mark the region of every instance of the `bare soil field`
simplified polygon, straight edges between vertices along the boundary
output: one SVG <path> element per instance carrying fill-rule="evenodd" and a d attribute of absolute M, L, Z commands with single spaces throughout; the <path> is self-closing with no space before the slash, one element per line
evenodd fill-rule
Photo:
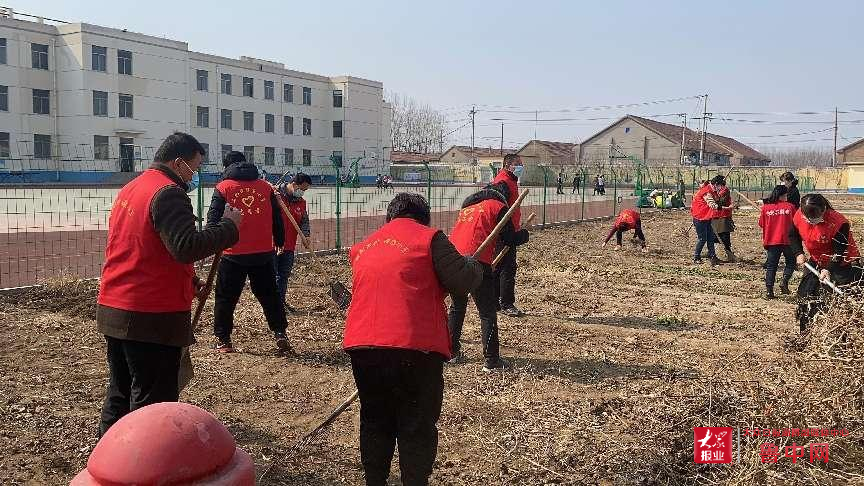
<path fill-rule="evenodd" d="M 600 247 L 610 222 L 604 221 L 535 231 L 518 254 L 517 304 L 528 313 L 524 318 L 500 317 L 502 355 L 516 360 L 512 372 L 483 374 L 478 319 L 472 305 L 463 334 L 468 363 L 445 367 L 445 395 L 433 484 L 692 484 L 845 483 L 860 479 L 864 455 L 862 441 L 860 333 L 842 327 L 847 310 L 822 321 L 809 338 L 799 338 L 792 298 L 763 301 L 763 252 L 754 212 L 737 214 L 738 230 L 732 235 L 742 261 L 717 267 L 690 265 L 694 237 L 686 211 L 645 214 L 643 225 L 651 251 L 644 255 L 626 243 L 622 252 Z M 340 347 L 344 318 L 326 296 L 326 281 L 305 258 L 298 262 L 288 296 L 298 313 L 289 316 L 289 334 L 298 357 L 277 356 L 261 310 L 247 289 L 237 313 L 234 343 L 242 352 L 225 355 L 211 352 L 212 300 L 206 308 L 198 344 L 191 350 L 197 374 L 180 399 L 211 411 L 231 430 L 240 446 L 254 457 L 261 484 L 284 485 L 363 484 L 358 445 L 358 403 L 351 406 L 326 432 L 304 447 L 291 447 L 354 390 L 349 362 Z M 65 281 L 25 293 L 5 295 L 0 302 L 0 484 L 64 484 L 83 467 L 95 443 L 97 419 L 107 380 L 103 337 L 95 331 L 95 285 Z M 760 444 L 772 440 L 782 448 L 793 439 L 742 437 L 736 464 L 702 465 L 693 463 L 693 427 L 712 425 L 746 428 L 821 427 L 849 429 L 851 436 L 831 438 L 831 460 L 825 465 L 781 457 L 777 463 L 760 463 Z M 350 286 L 350 269 L 343 255 L 324 259 L 334 276 Z M 839 362 L 823 349 L 839 330 L 844 331 L 842 348 L 856 346 Z M 392 480 L 398 485 L 398 461 L 394 461 Z"/>

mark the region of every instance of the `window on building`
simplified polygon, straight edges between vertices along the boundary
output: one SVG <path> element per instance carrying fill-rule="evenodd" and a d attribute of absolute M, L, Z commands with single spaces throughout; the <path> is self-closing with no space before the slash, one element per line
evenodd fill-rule
<path fill-rule="evenodd" d="M 7 39 L 5 38 L 0 38 L 0 64 L 7 64 Z"/>
<path fill-rule="evenodd" d="M 245 111 L 244 110 L 243 115 L 244 130 L 249 131 L 254 131 L 254 113 Z"/>
<path fill-rule="evenodd" d="M 303 118 L 302 123 L 303 125 L 302 130 L 302 134 L 305 136 L 311 136 L 312 132 L 311 134 L 312 128 L 311 119 L 307 118 Z"/>
<path fill-rule="evenodd" d="M 106 72 L 107 68 L 107 48 L 93 45 L 91 48 L 91 69 L 94 71 Z"/>
<path fill-rule="evenodd" d="M 221 76 L 221 93 L 223 94 L 232 95 L 232 78 L 231 74 L 223 73 Z"/>
<path fill-rule="evenodd" d="M 265 155 L 264 164 L 267 165 L 275 165 L 275 147 L 264 147 L 264 157 Z"/>
<path fill-rule="evenodd" d="M 132 52 L 124 50 L 118 50 L 118 74 L 133 75 L 132 58 Z"/>
<path fill-rule="evenodd" d="M 8 86 L 0 85 L 0 111 L 8 111 Z"/>
<path fill-rule="evenodd" d="M 293 165 L 294 161 L 294 150 L 291 148 L 284 148 L 284 165 Z"/>
<path fill-rule="evenodd" d="M 342 151 L 333 151 L 331 157 L 331 162 L 338 167 L 342 167 L 343 153 Z"/>
<path fill-rule="evenodd" d="M 197 90 L 202 91 L 208 91 L 209 74 L 207 70 L 196 70 Z"/>
<path fill-rule="evenodd" d="M 109 160 L 109 137 L 107 136 L 94 135 L 93 150 L 94 158 L 97 160 Z"/>
<path fill-rule="evenodd" d="M 221 146 L 221 154 L 222 160 L 229 152 L 233 151 L 233 145 L 223 144 Z"/>
<path fill-rule="evenodd" d="M 39 69 L 48 70 L 48 45 L 46 45 L 31 43 L 32 68 Z"/>
<path fill-rule="evenodd" d="M 307 105 L 311 105 L 312 103 L 312 99 L 311 88 L 307 87 L 303 87 L 302 94 L 303 98 L 302 100 L 302 104 Z"/>
<path fill-rule="evenodd" d="M 103 91 L 95 91 L 95 89 L 92 93 L 93 99 L 93 116 L 108 116 L 108 93 Z"/>
<path fill-rule="evenodd" d="M 254 97 L 254 79 L 250 77 L 243 77 L 242 86 L 242 92 L 243 96 L 248 97 Z"/>
<path fill-rule="evenodd" d="M 209 107 L 197 106 L 197 126 L 204 128 L 209 128 Z"/>
<path fill-rule="evenodd" d="M 233 113 L 232 110 L 226 109 L 221 109 L 221 129 L 232 129 L 232 117 Z"/>
<path fill-rule="evenodd" d="M 50 114 L 50 91 L 46 90 L 32 89 L 33 105 L 33 114 Z"/>
<path fill-rule="evenodd" d="M 34 134 L 34 158 L 39 159 L 51 159 L 51 135 Z"/>
<path fill-rule="evenodd" d="M 264 98 L 267 100 L 274 100 L 274 82 L 265 80 L 264 83 Z"/>
<path fill-rule="evenodd" d="M 342 136 L 343 122 L 341 121 L 333 121 L 333 138 L 342 138 L 343 134 Z"/>
<path fill-rule="evenodd" d="M 312 160 L 311 150 L 305 149 L 303 149 L 302 154 L 302 162 L 303 166 L 311 166 Z"/>
<path fill-rule="evenodd" d="M 206 164 L 209 163 L 209 144 L 207 143 L 200 142 L 200 144 L 204 150 L 204 154 L 202 160 L 202 164 Z"/>
<path fill-rule="evenodd" d="M 292 84 L 284 84 L 283 87 L 283 102 L 289 103 L 293 103 L 293 92 L 294 88 Z"/>
<path fill-rule="evenodd" d="M 343 101 L 342 90 L 334 90 L 333 93 L 333 107 L 341 108 L 343 105 Z"/>
<path fill-rule="evenodd" d="M 133 118 L 133 96 L 126 94 L 119 94 L 119 118 Z"/>
<path fill-rule="evenodd" d="M 268 133 L 274 133 L 275 129 L 275 118 L 273 114 L 265 114 L 265 132 Z"/>
<path fill-rule="evenodd" d="M 284 134 L 289 135 L 293 135 L 294 131 L 294 118 L 291 116 L 283 116 L 283 124 Z"/>
<path fill-rule="evenodd" d="M 254 146 L 244 146 L 243 152 L 245 157 L 248 162 L 253 163 L 254 163 Z"/>
<path fill-rule="evenodd" d="M 7 132 L 0 132 L 0 158 L 6 157 L 10 157 L 11 152 L 10 149 L 10 134 Z"/>

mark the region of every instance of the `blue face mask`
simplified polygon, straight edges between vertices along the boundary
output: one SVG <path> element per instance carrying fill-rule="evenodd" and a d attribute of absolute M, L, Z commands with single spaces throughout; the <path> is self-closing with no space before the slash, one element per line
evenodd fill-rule
<path fill-rule="evenodd" d="M 515 166 L 513 167 L 513 171 L 514 175 L 518 178 L 520 178 L 523 172 L 524 168 L 524 166 L 520 165 L 519 166 Z"/>
<path fill-rule="evenodd" d="M 184 164 L 192 173 L 192 178 L 190 181 L 186 182 L 187 186 L 186 192 L 189 193 L 193 192 L 197 188 L 199 187 L 200 183 L 199 175 L 198 171 L 192 171 L 188 164 L 184 160 Z"/>

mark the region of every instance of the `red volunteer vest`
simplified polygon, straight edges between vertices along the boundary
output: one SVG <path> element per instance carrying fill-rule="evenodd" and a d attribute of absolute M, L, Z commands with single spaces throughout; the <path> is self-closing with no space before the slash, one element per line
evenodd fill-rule
<path fill-rule="evenodd" d="M 640 216 L 638 212 L 632 209 L 626 209 L 621 211 L 614 221 L 614 226 L 620 229 L 627 230 L 634 229 L 636 225 L 640 220 Z"/>
<path fill-rule="evenodd" d="M 301 198 L 299 200 L 291 201 L 277 192 L 277 196 L 282 198 L 293 218 L 299 225 L 306 211 L 306 200 Z M 296 249 L 298 236 L 297 232 L 280 207 L 280 212 L 285 230 L 285 244 L 284 249 L 292 251 Z"/>
<path fill-rule="evenodd" d="M 718 203 L 721 207 L 731 205 L 731 197 L 729 189 L 725 186 L 721 186 L 717 194 L 718 196 Z M 715 212 L 715 218 L 726 218 L 732 216 L 732 208 L 728 209 L 721 209 Z"/>
<path fill-rule="evenodd" d="M 155 169 L 148 169 L 121 189 L 111 210 L 105 257 L 101 275 L 98 304 L 129 311 L 157 313 L 190 311 L 194 293 L 193 278 L 194 272 L 192 264 L 180 263 L 171 256 L 155 229 L 149 212 L 152 199 L 159 190 L 174 183 L 168 176 Z"/>
<path fill-rule="evenodd" d="M 850 222 L 843 215 L 831 208 L 824 213 L 824 222 L 814 225 L 809 224 L 799 209 L 794 213 L 793 222 L 801 237 L 805 247 L 813 259 L 817 261 L 820 267 L 826 267 L 829 263 L 833 253 L 832 241 L 842 225 Z M 847 265 L 854 259 L 861 256 L 855 242 L 850 227 L 848 247 L 842 262 Z"/>
<path fill-rule="evenodd" d="M 702 221 L 709 220 L 713 218 L 715 211 L 704 201 L 704 196 L 712 192 L 710 184 L 699 189 L 693 197 L 691 207 L 691 214 L 693 218 Z"/>
<path fill-rule="evenodd" d="M 789 233 L 796 208 L 791 203 L 782 201 L 772 204 L 763 204 L 758 222 L 763 231 L 763 246 L 789 245 Z"/>
<path fill-rule="evenodd" d="M 507 185 L 509 192 L 508 203 L 508 207 L 513 205 L 519 196 L 518 180 L 516 180 L 512 172 L 505 169 L 501 169 L 493 181 L 493 185 L 503 181 Z M 516 209 L 511 218 L 515 231 L 521 230 L 521 207 Z"/>
<path fill-rule="evenodd" d="M 499 200 L 488 199 L 459 210 L 459 215 L 450 236 L 450 240 L 462 255 L 473 255 L 497 224 L 497 216 L 506 205 Z M 491 265 L 495 248 L 495 243 L 489 245 L 478 257 L 478 261 Z"/>
<path fill-rule="evenodd" d="M 431 240 L 438 230 L 423 225 L 407 218 L 398 218 L 386 224 L 362 242 L 353 246 L 349 253 L 353 274 L 353 295 L 346 319 L 343 348 L 370 347 L 397 348 L 439 353 L 449 359 L 451 355 L 450 340 L 444 302 L 447 292 L 441 287 L 434 269 L 431 252 Z"/>
<path fill-rule="evenodd" d="M 270 196 L 273 192 L 272 187 L 264 180 L 257 180 L 241 181 L 228 179 L 221 181 L 215 188 L 222 194 L 227 203 L 241 211 L 243 216 L 239 229 L 240 240 L 233 246 L 223 252 L 229 255 L 238 255 L 269 252 L 274 250 L 273 236 L 272 210 Z"/>

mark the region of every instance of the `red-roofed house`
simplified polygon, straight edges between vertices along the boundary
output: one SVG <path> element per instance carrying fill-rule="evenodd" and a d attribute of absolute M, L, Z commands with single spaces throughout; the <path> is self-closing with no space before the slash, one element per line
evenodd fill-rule
<path fill-rule="evenodd" d="M 498 167 L 502 164 L 504 155 L 512 153 L 517 153 L 515 149 L 506 148 L 502 150 L 498 148 L 484 147 L 474 147 L 472 152 L 472 147 L 468 146 L 452 146 L 442 154 L 440 159 L 442 163 L 453 165 L 466 165 L 471 163 L 473 158 L 477 160 L 477 165 L 486 166 L 490 163 Z"/>

